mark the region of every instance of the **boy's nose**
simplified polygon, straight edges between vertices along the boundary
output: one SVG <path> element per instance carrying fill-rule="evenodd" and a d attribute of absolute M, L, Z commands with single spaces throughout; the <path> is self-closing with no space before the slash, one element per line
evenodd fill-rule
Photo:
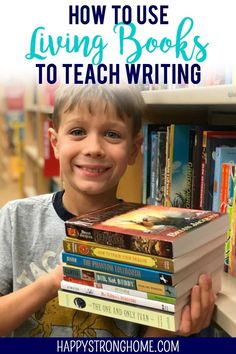
<path fill-rule="evenodd" d="M 105 153 L 103 146 L 102 139 L 98 136 L 94 134 L 92 134 L 88 136 L 85 142 L 84 150 L 84 154 L 88 156 L 95 157 L 102 157 L 106 154 Z"/>

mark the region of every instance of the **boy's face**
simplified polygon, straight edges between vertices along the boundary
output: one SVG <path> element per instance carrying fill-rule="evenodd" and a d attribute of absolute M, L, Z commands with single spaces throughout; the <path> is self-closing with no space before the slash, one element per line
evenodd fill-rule
<path fill-rule="evenodd" d="M 100 195 L 110 193 L 111 199 L 115 197 L 116 191 L 120 178 L 124 173 L 128 164 L 133 164 L 142 141 L 139 135 L 135 137 L 132 136 L 132 131 L 131 120 L 127 118 L 123 120 L 117 116 L 115 109 L 111 106 L 105 111 L 105 102 L 98 102 L 96 106 L 96 112 L 92 115 L 85 104 L 71 112 L 66 113 L 62 113 L 60 125 L 57 133 L 52 128 L 49 133 L 56 157 L 59 159 L 65 191 L 69 190 L 73 193 L 88 195 Z"/>

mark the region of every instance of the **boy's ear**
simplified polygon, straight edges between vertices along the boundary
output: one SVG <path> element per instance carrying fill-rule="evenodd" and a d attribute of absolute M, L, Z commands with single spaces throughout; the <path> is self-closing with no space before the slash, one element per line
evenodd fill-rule
<path fill-rule="evenodd" d="M 129 165 L 133 165 L 135 163 L 136 159 L 137 156 L 143 142 L 143 137 L 142 133 L 138 133 L 133 140 L 133 142 L 129 158 L 128 163 Z"/>
<path fill-rule="evenodd" d="M 58 149 L 58 135 L 54 128 L 49 128 L 48 131 L 49 138 L 51 143 L 51 145 L 54 151 L 55 158 L 57 159 L 59 158 Z"/>

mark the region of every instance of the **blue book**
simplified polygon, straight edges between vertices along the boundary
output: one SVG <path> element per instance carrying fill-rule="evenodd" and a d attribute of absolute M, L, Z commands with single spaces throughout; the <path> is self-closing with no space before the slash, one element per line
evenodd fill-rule
<path fill-rule="evenodd" d="M 220 188 L 221 184 L 222 166 L 223 163 L 230 163 L 235 164 L 236 162 L 236 146 L 234 147 L 230 147 L 223 146 L 219 147 L 216 147 L 215 154 L 215 159 L 214 180 L 213 200 L 213 204 L 212 209 L 217 212 L 220 210 Z"/>
<path fill-rule="evenodd" d="M 150 176 L 150 197 L 148 201 L 149 204 L 156 204 L 156 189 L 157 169 L 157 148 L 158 144 L 157 133 L 156 131 L 152 131 L 151 134 L 151 164 L 150 169 L 151 167 Z"/>
<path fill-rule="evenodd" d="M 191 131 L 195 128 L 190 125 L 180 125 L 171 125 L 170 137 L 171 141 L 170 162 L 170 200 L 171 206 L 185 208 L 190 208 L 191 206 L 192 177 L 193 170 L 192 167 L 192 159 L 190 149 L 192 145 L 191 136 Z"/>
<path fill-rule="evenodd" d="M 146 204 L 150 203 L 151 185 L 150 181 L 151 167 L 151 154 L 150 152 L 152 148 L 151 145 L 151 140 L 152 132 L 162 131 L 166 131 L 166 126 L 159 125 L 150 123 L 144 123 L 143 128 L 143 137 L 144 137 L 142 149 L 143 159 L 143 172 L 142 176 L 143 178 L 142 199 L 142 203 Z"/>
<path fill-rule="evenodd" d="M 98 259 L 91 257 L 66 252 L 62 252 L 62 261 L 68 264 L 80 267 L 114 274 L 152 282 L 154 282 L 166 285 L 175 285 L 176 282 L 180 280 L 178 275 L 166 272 L 162 272 L 160 271 L 142 267 L 134 266 L 106 260 Z M 180 277 L 183 278 L 183 276 Z"/>

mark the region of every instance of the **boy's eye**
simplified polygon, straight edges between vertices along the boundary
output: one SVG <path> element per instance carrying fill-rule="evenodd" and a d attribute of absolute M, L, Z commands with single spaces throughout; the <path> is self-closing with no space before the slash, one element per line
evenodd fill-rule
<path fill-rule="evenodd" d="M 70 133 L 71 135 L 76 136 L 81 136 L 86 135 L 86 133 L 84 129 L 80 128 L 77 128 L 70 131 Z"/>
<path fill-rule="evenodd" d="M 121 134 L 117 132 L 113 131 L 107 131 L 105 134 L 106 137 L 113 139 L 119 139 L 121 138 Z"/>

